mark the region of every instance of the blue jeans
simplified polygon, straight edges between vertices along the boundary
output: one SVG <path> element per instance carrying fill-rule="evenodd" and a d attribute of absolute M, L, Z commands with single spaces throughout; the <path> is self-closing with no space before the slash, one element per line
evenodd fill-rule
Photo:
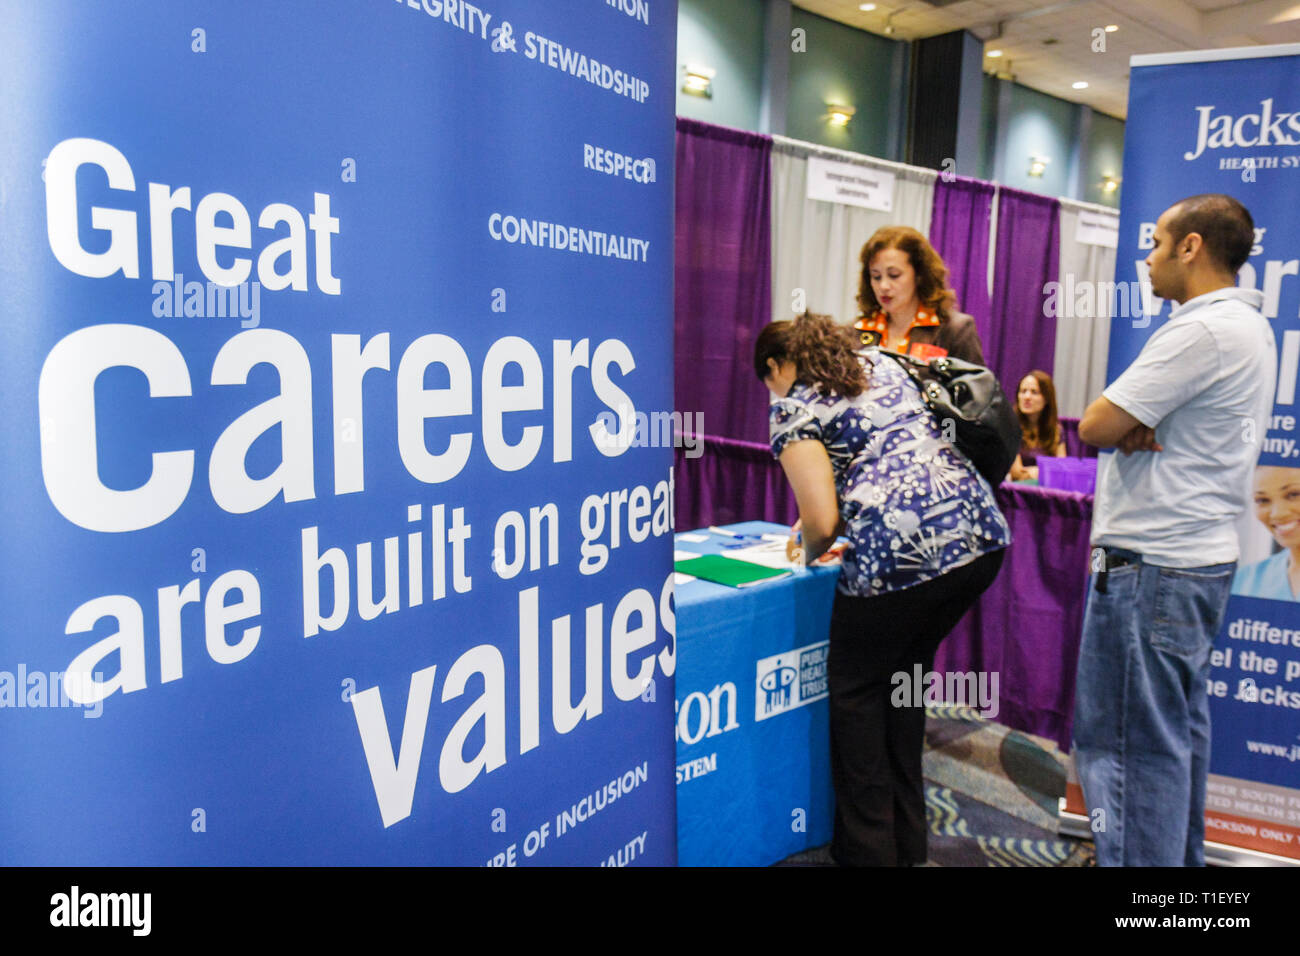
<path fill-rule="evenodd" d="M 1210 747 L 1210 722 L 1207 693 L 1211 649 L 1223 620 L 1236 563 L 1180 569 L 1143 564 L 1138 554 L 1110 550 L 1135 562 L 1106 572 L 1106 593 L 1097 592 L 1097 573 L 1090 580 L 1078 670 L 1073 730 L 1076 768 L 1090 813 L 1099 866 L 1204 866 L 1204 810 Z"/>

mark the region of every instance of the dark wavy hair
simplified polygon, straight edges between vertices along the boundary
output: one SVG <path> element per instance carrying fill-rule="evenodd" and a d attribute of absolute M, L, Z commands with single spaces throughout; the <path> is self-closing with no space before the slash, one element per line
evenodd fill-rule
<path fill-rule="evenodd" d="M 1016 411 L 1020 422 L 1024 444 L 1031 448 L 1035 448 L 1050 452 L 1054 451 L 1061 438 L 1058 416 L 1057 402 L 1053 380 L 1044 370 L 1032 370 L 1020 379 L 1017 385 Z M 1021 411 L 1018 397 L 1019 385 L 1027 377 L 1035 378 L 1044 401 L 1044 407 L 1039 414 L 1037 423 L 1031 422 L 1028 416 Z"/>
<path fill-rule="evenodd" d="M 869 272 L 870 263 L 880 251 L 895 249 L 905 252 L 915 272 L 916 293 L 922 305 L 929 309 L 944 323 L 957 308 L 955 292 L 947 285 L 948 271 L 942 259 L 923 235 L 915 229 L 905 226 L 892 226 L 879 228 L 862 248 L 860 255 L 861 270 L 857 301 L 863 315 L 870 316 L 882 309 L 872 289 Z"/>
<path fill-rule="evenodd" d="M 797 369 L 797 381 L 850 398 L 860 395 L 868 385 L 866 373 L 857 355 L 860 339 L 853 330 L 837 323 L 829 316 L 806 312 L 790 320 L 780 320 L 769 323 L 759 334 L 755 342 L 754 369 L 761 382 L 771 373 L 766 361 L 770 358 L 779 363 L 792 360 Z"/>

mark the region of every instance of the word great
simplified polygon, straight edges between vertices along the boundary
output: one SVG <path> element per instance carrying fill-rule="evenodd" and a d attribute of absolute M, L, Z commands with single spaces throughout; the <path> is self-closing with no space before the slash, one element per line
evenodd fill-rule
<path fill-rule="evenodd" d="M 46 159 L 45 180 L 48 241 L 57 261 L 73 273 L 92 278 L 105 278 L 120 271 L 126 278 L 140 278 L 138 213 L 125 208 L 89 207 L 90 233 L 108 232 L 108 249 L 92 253 L 82 246 L 80 235 L 83 218 L 77 191 L 78 173 L 85 166 L 97 167 L 110 190 L 135 192 L 135 176 L 125 156 L 110 143 L 88 138 L 70 138 L 57 144 Z M 236 255 L 223 267 L 217 257 L 220 249 L 253 249 L 249 210 L 234 196 L 219 192 L 208 193 L 192 208 L 191 188 L 152 183 L 148 183 L 150 248 L 153 280 L 172 282 L 174 275 L 173 216 L 177 210 L 194 211 L 193 224 L 198 264 L 208 280 L 224 286 L 236 286 L 248 280 L 253 260 Z M 340 295 L 340 282 L 332 273 L 331 236 L 339 232 L 339 220 L 330 215 L 330 195 L 314 193 L 314 210 L 305 218 L 292 204 L 272 203 L 263 208 L 257 219 L 258 229 L 271 230 L 286 224 L 289 234 L 266 243 L 257 260 L 258 281 L 268 290 L 308 291 L 306 228 L 314 233 L 316 288 L 329 295 Z M 219 215 L 228 224 L 218 225 Z M 279 260 L 288 259 L 282 269 Z"/>
<path fill-rule="evenodd" d="M 75 330 L 54 345 L 42 366 L 38 387 L 42 475 L 49 500 L 69 522 L 96 532 L 131 532 L 159 524 L 177 511 L 190 493 L 196 464 L 195 450 L 150 451 L 146 438 L 113 453 L 151 456 L 151 470 L 145 483 L 130 489 L 111 488 L 101 480 L 95 381 L 109 368 L 126 367 L 144 373 L 150 399 L 192 396 L 190 367 L 180 349 L 161 331 L 131 324 L 103 324 Z M 448 335 L 430 332 L 408 344 L 390 381 L 396 393 L 396 438 L 400 459 L 410 475 L 426 485 L 451 481 L 468 462 L 477 431 L 492 466 L 507 473 L 527 467 L 539 453 L 546 427 L 526 423 L 513 443 L 505 436 L 508 415 L 545 410 L 543 365 L 535 348 L 522 337 L 506 336 L 490 345 L 479 372 L 480 422 L 477 430 L 464 420 L 474 413 L 475 374 L 464 348 Z M 213 361 L 209 383 L 218 387 L 247 385 L 252 369 L 265 363 L 276 370 L 281 392 L 240 415 L 216 438 L 208 457 L 208 486 L 214 502 L 226 512 L 243 515 L 260 509 L 281 495 L 286 503 L 316 498 L 312 366 L 302 345 L 285 331 L 252 328 L 236 334 L 221 347 Z M 331 335 L 334 494 L 341 495 L 365 491 L 363 378 L 392 371 L 390 334 L 383 331 L 363 343 L 360 334 Z M 551 458 L 556 463 L 572 460 L 573 380 L 578 369 L 589 369 L 594 396 L 612 410 L 635 415 L 632 399 L 610 378 L 611 365 L 626 375 L 636 367 L 632 353 L 622 341 L 609 338 L 591 349 L 586 338 L 551 342 Z M 267 432 L 281 455 L 274 471 L 257 479 L 247 473 L 246 459 L 252 446 Z M 594 446 L 605 457 L 617 457 L 627 450 L 598 422 L 587 427 Z M 438 365 L 449 383 L 444 387 L 425 387 L 426 372 Z M 426 423 L 442 423 L 436 439 L 426 439 Z"/>

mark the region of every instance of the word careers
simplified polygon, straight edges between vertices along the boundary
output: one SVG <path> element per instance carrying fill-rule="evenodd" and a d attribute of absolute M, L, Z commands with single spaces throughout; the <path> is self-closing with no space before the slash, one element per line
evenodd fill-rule
<path fill-rule="evenodd" d="M 149 478 L 135 489 L 110 489 L 99 478 L 95 391 L 96 378 L 109 368 L 128 367 L 144 372 L 151 398 L 190 397 L 191 372 L 179 348 L 165 335 L 150 327 L 120 323 L 86 326 L 62 338 L 47 355 L 38 380 L 42 475 L 50 502 L 71 523 L 98 532 L 131 532 L 159 524 L 177 511 L 189 495 L 195 468 L 194 450 L 153 451 Z M 212 386 L 245 385 L 254 366 L 269 364 L 278 372 L 281 393 L 240 415 L 215 439 L 208 462 L 208 486 L 215 504 L 231 514 L 253 513 L 281 495 L 286 503 L 315 498 L 312 370 L 305 348 L 287 332 L 262 328 L 238 332 L 221 347 L 211 365 Z M 474 431 L 456 425 L 473 412 L 474 377 L 468 355 L 455 338 L 435 333 L 416 337 L 399 357 L 395 376 L 398 455 L 410 475 L 428 485 L 450 481 L 466 466 L 473 445 Z M 124 155 L 108 143 L 80 138 L 61 141 L 45 163 L 47 226 L 51 249 L 60 263 L 78 276 L 139 278 L 137 214 L 129 209 L 89 207 L 90 231 L 108 232 L 108 249 L 89 253 L 79 239 L 85 213 L 77 199 L 77 178 L 82 167 L 98 167 L 112 189 L 135 192 L 135 177 Z M 545 411 L 542 361 L 527 340 L 507 335 L 490 345 L 481 367 L 481 441 L 494 468 L 514 472 L 531 464 L 542 446 L 544 425 L 526 425 L 515 443 L 507 441 L 504 418 L 510 413 Z M 363 379 L 368 372 L 392 372 L 390 334 L 384 331 L 364 341 L 356 334 L 331 334 L 334 495 L 365 491 Z M 552 462 L 571 461 L 573 378 L 578 369 L 589 369 L 593 393 L 619 417 L 619 433 L 631 433 L 636 407 L 610 376 L 611 365 L 625 376 L 637 367 L 629 347 L 613 338 L 592 347 L 586 339 L 552 341 Z M 251 249 L 250 219 L 244 204 L 229 194 L 212 193 L 200 199 L 193 219 L 199 266 L 210 281 L 230 285 L 247 280 L 253 260 L 237 257 L 228 268 L 217 263 L 217 249 Z M 257 260 L 258 281 L 268 290 L 307 289 L 307 246 L 303 215 L 289 204 L 271 203 L 257 217 L 261 230 L 288 224 L 289 234 L 266 245 Z M 192 208 L 191 188 L 149 183 L 149 218 L 153 276 L 172 279 L 173 214 Z M 331 237 L 339 233 L 339 219 L 329 216 L 330 196 L 316 192 L 315 209 L 305 220 L 315 235 L 315 281 L 321 292 L 338 296 L 342 285 L 331 269 Z M 270 475 L 254 479 L 245 472 L 245 454 L 263 434 L 278 427 L 281 462 Z M 616 440 L 601 419 L 587 427 L 594 446 L 605 457 L 619 457 L 632 443 Z M 424 428 L 429 419 L 446 420 L 445 449 L 431 453 Z M 436 364 L 446 369 L 447 387 L 425 388 L 426 369 Z M 522 372 L 521 384 L 503 384 L 511 364 Z M 219 212 L 234 225 L 216 225 Z"/>

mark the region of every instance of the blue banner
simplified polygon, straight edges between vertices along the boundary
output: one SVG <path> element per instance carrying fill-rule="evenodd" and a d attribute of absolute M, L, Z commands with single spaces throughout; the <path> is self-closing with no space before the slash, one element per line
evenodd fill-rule
<path fill-rule="evenodd" d="M 11 864 L 271 864 L 670 865 L 675 863 L 671 438 L 645 426 L 672 403 L 672 180 L 676 7 L 672 0 L 373 0 L 200 4 L 57 1 L 4 8 L 0 65 L 0 304 L 10 341 L 0 358 L 4 629 L 0 636 L 0 862 Z"/>
<path fill-rule="evenodd" d="M 1300 858 L 1300 660 L 1300 605 L 1287 576 L 1293 557 L 1300 557 L 1300 434 L 1297 424 L 1296 390 L 1300 345 L 1300 223 L 1294 213 L 1300 201 L 1300 47 L 1267 47 L 1135 59 L 1131 74 L 1108 380 L 1113 381 L 1134 359 L 1150 336 L 1166 321 L 1173 304 L 1152 298 L 1145 266 L 1157 217 L 1177 200 L 1200 193 L 1226 193 L 1240 200 L 1251 212 L 1256 226 L 1255 244 L 1238 284 L 1263 292 L 1263 314 L 1272 322 L 1278 346 L 1279 374 L 1272 421 L 1262 442 L 1250 505 L 1239 526 L 1242 556 L 1224 627 L 1216 643 L 1210 686 L 1213 731 L 1206 839 Z"/>

